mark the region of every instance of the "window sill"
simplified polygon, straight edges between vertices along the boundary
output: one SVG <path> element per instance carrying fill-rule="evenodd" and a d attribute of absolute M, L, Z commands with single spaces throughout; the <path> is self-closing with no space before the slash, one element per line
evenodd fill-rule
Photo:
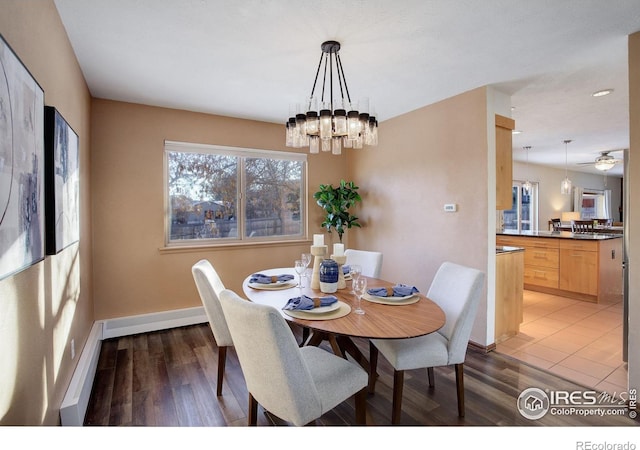
<path fill-rule="evenodd" d="M 241 242 L 227 243 L 196 245 L 181 245 L 163 246 L 158 249 L 161 254 L 186 253 L 208 251 L 223 251 L 240 249 L 244 250 L 248 249 L 292 246 L 290 247 L 306 244 L 311 245 L 312 241 L 308 239 L 302 239 L 298 240 L 294 240 L 251 242 Z"/>

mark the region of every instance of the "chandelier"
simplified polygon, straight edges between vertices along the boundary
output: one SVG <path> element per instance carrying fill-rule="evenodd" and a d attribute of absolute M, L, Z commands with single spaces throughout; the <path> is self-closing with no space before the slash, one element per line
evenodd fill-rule
<path fill-rule="evenodd" d="M 339 55 L 340 43 L 335 41 L 326 41 L 321 46 L 322 51 L 310 96 L 303 106 L 298 105 L 290 111 L 290 116 L 286 124 L 286 146 L 296 148 L 309 147 L 309 153 L 319 153 L 320 150 L 338 155 L 342 153 L 342 148 L 363 148 L 363 146 L 375 146 L 378 142 L 378 123 L 374 113 L 369 111 L 368 99 L 364 99 L 359 104 L 351 101 L 342 64 Z M 315 95 L 316 88 L 322 71 L 322 89 L 319 100 Z M 334 93 L 334 77 L 337 86 Z"/>

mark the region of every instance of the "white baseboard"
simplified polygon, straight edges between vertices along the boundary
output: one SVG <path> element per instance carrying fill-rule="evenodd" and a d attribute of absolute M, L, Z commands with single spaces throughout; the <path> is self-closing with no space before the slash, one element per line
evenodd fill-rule
<path fill-rule="evenodd" d="M 102 328 L 103 324 L 100 322 L 94 322 L 92 329 L 80 355 L 79 360 L 66 393 L 60 408 L 60 417 L 62 426 L 82 426 L 84 422 L 84 418 L 90 397 L 99 357 L 102 337 Z"/>
<path fill-rule="evenodd" d="M 208 320 L 204 308 L 201 306 L 191 308 L 139 315 L 105 320 L 103 330 L 103 339 L 156 331 L 207 322 Z"/>
<path fill-rule="evenodd" d="M 203 323 L 209 321 L 203 307 L 193 307 L 184 309 L 126 317 L 94 322 L 88 338 L 80 355 L 78 363 L 62 403 L 60 411 L 61 426 L 82 426 L 88 405 L 99 358 L 102 340 L 117 337 Z"/>

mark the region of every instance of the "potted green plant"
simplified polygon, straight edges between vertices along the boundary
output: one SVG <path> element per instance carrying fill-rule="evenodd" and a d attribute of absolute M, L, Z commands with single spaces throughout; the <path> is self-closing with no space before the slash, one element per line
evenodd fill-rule
<path fill-rule="evenodd" d="M 349 209 L 359 202 L 361 202 L 361 197 L 358 191 L 359 187 L 355 185 L 353 181 L 349 182 L 342 180 L 337 188 L 330 184 L 321 184 L 319 190 L 314 194 L 314 198 L 319 206 L 325 210 L 325 216 L 321 226 L 325 228 L 330 234 L 333 228 L 337 232 L 340 242 L 342 242 L 342 237 L 346 229 L 354 227 L 361 227 L 358 217 L 350 213 Z"/>

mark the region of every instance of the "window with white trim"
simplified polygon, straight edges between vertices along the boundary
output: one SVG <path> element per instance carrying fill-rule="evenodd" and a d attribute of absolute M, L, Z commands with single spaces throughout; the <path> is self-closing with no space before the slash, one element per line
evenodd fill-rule
<path fill-rule="evenodd" d="M 306 173 L 307 169 L 306 154 L 165 141 L 166 245 L 208 245 L 220 243 L 257 242 L 303 239 L 306 235 Z"/>
<path fill-rule="evenodd" d="M 530 182 L 531 186 L 527 189 L 525 182 L 514 180 L 512 186 L 512 200 L 513 198 L 512 208 L 503 212 L 504 230 L 530 231 L 538 231 L 538 198 L 539 184 L 536 182 Z"/>

